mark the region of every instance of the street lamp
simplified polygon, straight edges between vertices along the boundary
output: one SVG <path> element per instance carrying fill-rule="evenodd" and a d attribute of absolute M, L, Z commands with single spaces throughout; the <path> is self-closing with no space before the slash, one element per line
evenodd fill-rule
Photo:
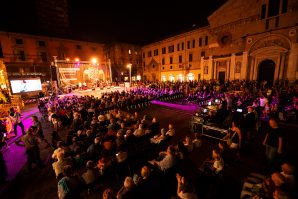
<path fill-rule="evenodd" d="M 131 88 L 131 70 L 132 64 L 127 64 L 127 66 L 129 69 L 129 76 L 130 86 Z"/>

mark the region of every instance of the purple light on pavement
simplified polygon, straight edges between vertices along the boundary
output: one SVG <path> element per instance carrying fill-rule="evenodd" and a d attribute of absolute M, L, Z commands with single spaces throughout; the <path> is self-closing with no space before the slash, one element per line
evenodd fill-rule
<path fill-rule="evenodd" d="M 156 101 L 158 100 L 153 100 L 152 103 L 153 104 L 164 106 L 176 109 L 187 111 L 195 112 L 198 108 L 198 106 L 196 105 L 183 105 L 175 104 L 166 102 Z"/>

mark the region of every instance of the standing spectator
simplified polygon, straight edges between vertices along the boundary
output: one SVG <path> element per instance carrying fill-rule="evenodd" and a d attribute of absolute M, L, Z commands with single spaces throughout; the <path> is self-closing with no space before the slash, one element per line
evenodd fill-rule
<path fill-rule="evenodd" d="M 25 135 L 25 132 L 23 122 L 21 120 L 21 114 L 12 107 L 11 106 L 9 113 L 10 111 L 9 115 L 11 120 L 13 124 L 15 136 L 17 136 L 17 127 L 20 126 L 22 131 L 22 134 Z"/>
<path fill-rule="evenodd" d="M 28 166 L 28 170 L 31 171 L 32 169 L 32 164 L 34 163 L 38 164 L 38 166 L 42 167 L 44 166 L 41 160 L 40 156 L 40 152 L 39 145 L 40 141 L 37 137 L 33 135 L 33 129 L 31 128 L 29 128 L 24 136 L 21 137 L 20 140 L 16 141 L 17 145 L 21 140 L 24 143 L 26 151 L 27 157 Z"/>
<path fill-rule="evenodd" d="M 47 147 L 51 146 L 50 145 L 50 144 L 45 138 L 43 132 L 42 126 L 40 121 L 39 121 L 37 116 L 32 116 L 31 118 L 33 123 L 32 126 L 32 127 L 34 130 L 34 134 L 36 135 L 43 141 L 47 144 Z"/>
<path fill-rule="evenodd" d="M 268 163 L 268 167 L 270 167 L 274 166 L 274 162 L 275 164 L 277 154 L 280 155 L 282 154 L 283 140 L 283 135 L 275 119 L 274 118 L 270 118 L 269 121 L 269 128 L 267 133 L 263 142 L 263 146 L 264 144 L 266 148 L 266 156 Z"/>
<path fill-rule="evenodd" d="M 253 107 L 249 106 L 248 108 L 248 112 L 245 117 L 245 132 L 244 130 L 246 137 L 245 135 L 245 139 L 248 144 L 252 142 L 251 141 L 252 137 L 254 137 L 254 135 L 256 127 L 256 117 L 254 112 Z"/>

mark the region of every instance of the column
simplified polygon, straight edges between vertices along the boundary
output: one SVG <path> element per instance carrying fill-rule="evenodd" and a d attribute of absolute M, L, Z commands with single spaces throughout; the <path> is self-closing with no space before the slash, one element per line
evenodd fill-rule
<path fill-rule="evenodd" d="M 298 44 L 296 43 L 294 44 L 293 44 L 289 54 L 288 65 L 287 63 L 286 73 L 286 77 L 284 78 L 288 78 L 290 81 L 294 81 L 296 78 L 297 66 L 298 62 L 297 64 L 298 50 Z"/>
<path fill-rule="evenodd" d="M 231 80 L 234 80 L 235 78 L 235 53 L 232 53 L 231 57 L 230 70 L 231 68 L 230 73 L 231 71 L 230 75 L 231 73 Z"/>
<path fill-rule="evenodd" d="M 212 80 L 214 71 L 213 64 L 213 60 L 212 56 L 209 56 L 208 65 L 208 74 L 210 80 L 211 78 Z"/>
<path fill-rule="evenodd" d="M 201 79 L 204 79 L 204 59 L 205 58 L 201 57 L 200 64 L 200 69 L 198 74 L 202 74 L 201 75 Z M 197 79 L 198 77 L 198 75 L 194 78 Z"/>
<path fill-rule="evenodd" d="M 284 74 L 285 60 L 285 54 L 283 53 L 282 52 L 281 56 L 280 60 L 281 58 L 279 69 L 279 73 L 278 80 L 283 80 L 284 78 Z"/>
<path fill-rule="evenodd" d="M 247 52 L 243 52 L 243 59 L 241 67 L 241 79 L 247 79 L 247 74 L 248 70 L 247 66 L 248 68 L 248 54 Z"/>
<path fill-rule="evenodd" d="M 250 68 L 250 80 L 254 80 L 254 76 L 255 70 L 254 66 L 255 64 L 255 58 L 253 57 L 251 57 Z"/>
<path fill-rule="evenodd" d="M 230 80 L 230 60 L 228 60 L 227 63 L 227 80 Z"/>

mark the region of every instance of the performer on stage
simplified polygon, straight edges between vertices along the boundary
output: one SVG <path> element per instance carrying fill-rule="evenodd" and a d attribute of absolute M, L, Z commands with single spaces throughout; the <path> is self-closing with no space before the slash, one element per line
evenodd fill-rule
<path fill-rule="evenodd" d="M 25 135 L 24 125 L 23 124 L 21 120 L 21 114 L 12 107 L 11 106 L 9 113 L 10 118 L 13 124 L 15 136 L 17 136 L 17 126 L 20 126 L 22 131 L 22 134 Z"/>

